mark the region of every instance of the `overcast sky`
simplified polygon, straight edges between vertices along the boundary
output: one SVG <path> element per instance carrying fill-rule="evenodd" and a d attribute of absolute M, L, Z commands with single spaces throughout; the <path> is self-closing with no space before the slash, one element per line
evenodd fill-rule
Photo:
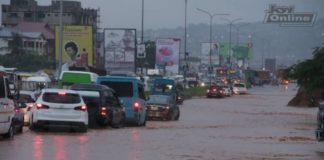
<path fill-rule="evenodd" d="M 197 10 L 198 7 L 212 13 L 227 13 L 231 15 L 225 18 L 231 19 L 242 18 L 242 21 L 249 22 L 263 21 L 265 14 L 265 10 L 267 10 L 270 4 L 287 5 L 295 5 L 295 12 L 312 12 L 316 13 L 318 18 L 324 16 L 324 0 L 188 0 L 188 24 L 209 23 L 209 16 Z M 141 29 L 141 4 L 142 0 L 77 0 L 82 2 L 82 8 L 91 8 L 100 9 L 101 28 L 134 28 Z M 173 28 L 181 26 L 184 26 L 184 16 L 185 0 L 144 0 L 145 7 L 144 14 L 144 29 Z M 38 0 L 38 5 L 49 5 L 52 0 Z M 213 20 L 216 24 L 225 23 L 225 21 L 221 20 L 221 16 L 216 16 Z M 0 4 L 9 4 L 10 0 L 0 0 Z"/>

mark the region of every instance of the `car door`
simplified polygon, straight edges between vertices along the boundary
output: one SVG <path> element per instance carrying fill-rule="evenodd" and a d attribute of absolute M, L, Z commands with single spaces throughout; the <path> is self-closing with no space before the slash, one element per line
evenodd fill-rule
<path fill-rule="evenodd" d="M 107 109 L 111 111 L 109 113 L 110 115 L 112 124 L 117 124 L 119 123 L 121 119 L 121 115 L 120 110 L 122 109 L 119 103 L 119 101 L 115 93 L 109 90 L 105 90 L 104 93 L 105 101 L 106 105 L 104 105 L 110 107 Z"/>

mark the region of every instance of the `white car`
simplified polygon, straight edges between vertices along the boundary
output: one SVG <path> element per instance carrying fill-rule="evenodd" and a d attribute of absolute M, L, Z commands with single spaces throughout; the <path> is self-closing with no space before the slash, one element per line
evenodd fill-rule
<path fill-rule="evenodd" d="M 43 89 L 40 95 L 35 103 L 35 107 L 32 108 L 31 113 L 29 125 L 30 129 L 35 129 L 39 127 L 44 125 L 63 126 L 77 126 L 81 132 L 86 132 L 88 125 L 88 116 L 87 107 L 78 92 L 72 90 L 60 89 Z"/>
<path fill-rule="evenodd" d="M 232 95 L 232 91 L 230 86 L 228 85 L 224 85 L 222 86 L 221 86 L 224 92 L 223 92 L 225 96 L 229 96 L 228 97 Z"/>
<path fill-rule="evenodd" d="M 246 94 L 247 93 L 247 89 L 245 84 L 243 83 L 234 83 L 232 87 L 233 87 L 233 90 L 234 94 Z"/>
<path fill-rule="evenodd" d="M 33 107 L 36 100 L 36 97 L 35 92 L 31 91 L 20 91 L 19 100 L 17 100 L 21 103 L 23 103 L 27 106 L 24 108 L 22 108 L 22 110 L 24 113 L 24 124 L 27 125 L 28 125 L 29 121 L 30 113 L 32 107 Z"/>
<path fill-rule="evenodd" d="M 6 138 L 13 138 L 14 134 L 14 127 L 13 121 L 15 113 L 14 110 L 14 103 L 13 98 L 10 91 L 9 83 L 7 78 L 0 73 L 0 135 Z"/>

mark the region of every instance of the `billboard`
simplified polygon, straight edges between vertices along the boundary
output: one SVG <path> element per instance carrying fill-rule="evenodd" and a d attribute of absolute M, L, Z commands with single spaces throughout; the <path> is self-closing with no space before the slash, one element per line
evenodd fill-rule
<path fill-rule="evenodd" d="M 156 67 L 159 68 L 165 68 L 166 71 L 171 73 L 178 74 L 179 70 L 179 64 L 180 44 L 180 39 L 176 38 L 160 38 L 156 40 Z"/>
<path fill-rule="evenodd" d="M 64 26 L 63 25 L 62 50 L 62 64 L 68 64 L 68 66 L 93 66 L 93 31 L 92 26 L 69 25 L 68 25 Z M 55 52 L 56 60 L 59 60 L 59 51 L 60 53 L 59 45 L 59 41 L 60 27 L 56 25 L 55 30 Z"/>
<path fill-rule="evenodd" d="M 216 66 L 220 64 L 218 53 L 219 44 L 217 43 L 205 43 L 201 43 L 201 62 L 202 66 L 205 66 L 202 68 L 206 68 L 210 63 L 210 57 L 211 59 L 211 63 L 214 67 L 216 64 Z M 211 56 L 210 53 L 210 44 L 211 44 Z"/>
<path fill-rule="evenodd" d="M 105 51 L 105 67 L 107 71 L 118 70 L 129 71 L 133 71 L 135 70 L 135 66 L 136 44 L 136 29 L 105 29 L 104 31 L 105 43 L 104 47 Z"/>

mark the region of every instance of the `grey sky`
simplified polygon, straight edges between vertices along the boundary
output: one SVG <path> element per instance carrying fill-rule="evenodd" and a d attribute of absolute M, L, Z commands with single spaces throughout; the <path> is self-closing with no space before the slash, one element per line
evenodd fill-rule
<path fill-rule="evenodd" d="M 315 12 L 319 18 L 324 16 L 324 0 L 188 0 L 188 24 L 209 23 L 209 16 L 196 10 L 197 7 L 208 11 L 212 13 L 228 13 L 231 15 L 226 17 L 230 19 L 241 18 L 245 21 L 250 22 L 263 21 L 265 14 L 265 12 L 268 8 L 269 4 L 288 5 L 295 5 L 295 12 Z M 101 22 L 101 28 L 110 28 L 115 27 L 120 28 L 135 28 L 140 29 L 141 25 L 141 4 L 142 0 L 78 0 L 82 2 L 82 7 L 87 8 L 100 8 Z M 173 28 L 181 26 L 184 26 L 184 4 L 185 0 L 144 0 L 145 4 L 145 16 L 144 29 Z M 52 0 L 38 0 L 38 5 L 49 5 Z M 220 16 L 214 17 L 214 22 L 219 24 L 221 23 L 225 23 L 225 21 L 220 20 Z M 1 4 L 9 4 L 9 0 L 1 0 Z"/>

